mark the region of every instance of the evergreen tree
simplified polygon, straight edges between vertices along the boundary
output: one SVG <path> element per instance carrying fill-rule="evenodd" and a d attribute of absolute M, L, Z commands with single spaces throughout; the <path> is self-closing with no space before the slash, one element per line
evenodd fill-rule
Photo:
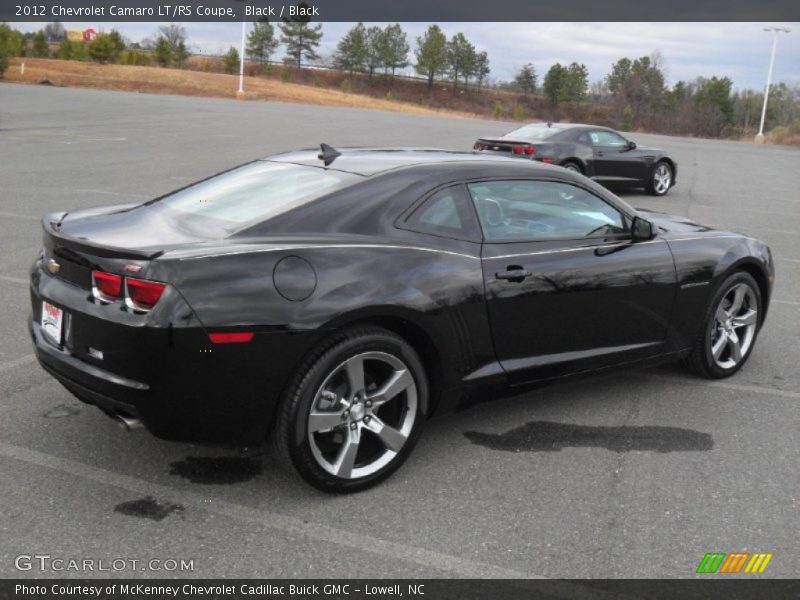
<path fill-rule="evenodd" d="M 367 30 L 363 23 L 358 23 L 345 34 L 338 44 L 333 57 L 333 63 L 336 68 L 347 71 L 351 74 L 355 71 L 360 71 L 365 69 L 367 65 L 368 52 L 367 41 Z"/>
<path fill-rule="evenodd" d="M 154 50 L 155 60 L 159 66 L 166 67 L 170 65 L 172 60 L 172 48 L 168 40 L 165 37 L 161 36 L 157 39 Z"/>
<path fill-rule="evenodd" d="M 467 70 L 470 54 L 470 48 L 474 54 L 474 48 L 469 42 L 464 34 L 459 32 L 446 44 L 447 54 L 447 59 L 453 81 L 453 90 L 457 88 L 458 79 L 462 72 Z"/>
<path fill-rule="evenodd" d="M 228 52 L 224 57 L 224 68 L 226 73 L 231 74 L 236 73 L 240 66 L 240 57 L 239 53 L 235 47 L 231 46 Z"/>
<path fill-rule="evenodd" d="M 190 54 L 183 40 L 182 40 L 178 42 L 178 44 L 172 51 L 172 59 L 175 65 L 179 68 L 184 68 L 187 60 L 189 58 Z"/>
<path fill-rule="evenodd" d="M 487 52 L 483 51 L 476 55 L 474 75 L 477 80 L 478 88 L 480 90 L 490 72 L 489 61 Z"/>
<path fill-rule="evenodd" d="M 583 64 L 572 62 L 567 69 L 564 91 L 564 99 L 571 101 L 581 101 L 585 99 L 588 88 L 588 68 Z"/>
<path fill-rule="evenodd" d="M 118 59 L 120 52 L 114 39 L 108 34 L 100 34 L 89 44 L 88 53 L 91 59 L 102 64 L 116 61 Z"/>
<path fill-rule="evenodd" d="M 320 58 L 316 51 L 322 37 L 322 24 L 310 26 L 310 17 L 304 16 L 288 18 L 280 26 L 282 34 L 280 40 L 286 47 L 286 61 L 300 67 L 303 59 L 310 61 Z M 307 6 L 301 2 L 300 7 Z"/>
<path fill-rule="evenodd" d="M 254 23 L 253 28 L 248 35 L 247 40 L 246 53 L 249 58 L 258 62 L 262 65 L 269 60 L 271 56 L 275 51 L 278 45 L 278 41 L 275 37 L 274 27 L 266 19 Z"/>
<path fill-rule="evenodd" d="M 406 34 L 398 23 L 397 24 L 386 27 L 383 33 L 383 42 L 382 46 L 384 65 L 386 68 L 391 70 L 393 80 L 396 69 L 400 68 L 404 68 L 409 64 L 408 60 L 409 46 Z"/>
<path fill-rule="evenodd" d="M 447 53 L 447 41 L 446 37 L 438 25 L 431 25 L 422 36 L 417 38 L 416 61 L 415 69 L 419 74 L 427 77 L 428 81 L 428 87 L 431 88 L 435 77 L 445 71 L 448 62 Z"/>
<path fill-rule="evenodd" d="M 566 99 L 565 94 L 566 84 L 568 76 L 568 69 L 557 62 L 550 68 L 545 76 L 543 84 L 543 91 L 546 97 L 550 100 L 551 104 L 555 106 L 561 101 Z"/>
<path fill-rule="evenodd" d="M 528 63 L 521 68 L 514 80 L 516 87 L 525 95 L 536 92 L 537 88 L 537 75 L 535 69 L 531 63 Z"/>
<path fill-rule="evenodd" d="M 366 65 L 369 75 L 371 81 L 375 69 L 379 67 L 383 64 L 384 48 L 384 32 L 379 26 L 372 26 L 367 29 L 366 36 Z"/>
<path fill-rule="evenodd" d="M 33 36 L 33 42 L 32 55 L 35 57 L 50 57 L 50 51 L 47 37 L 44 30 L 40 30 Z"/>

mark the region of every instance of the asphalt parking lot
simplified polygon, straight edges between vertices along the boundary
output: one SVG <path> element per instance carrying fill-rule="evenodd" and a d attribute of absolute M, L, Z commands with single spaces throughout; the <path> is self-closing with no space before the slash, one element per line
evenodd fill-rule
<path fill-rule="evenodd" d="M 263 448 L 240 450 L 163 442 L 142 431 L 126 433 L 97 410 L 80 403 L 35 364 L 25 322 L 28 312 L 27 268 L 40 247 L 40 215 L 48 211 L 145 200 L 209 174 L 262 155 L 319 144 L 421 146 L 469 149 L 477 136 L 510 129 L 509 124 L 342 109 L 0 84 L 0 482 L 0 577 L 86 576 L 91 573 L 16 570 L 15 557 L 39 553 L 64 558 L 193 560 L 193 572 L 141 570 L 95 573 L 102 576 L 283 577 L 692 577 L 705 552 L 761 551 L 775 554 L 763 577 L 795 577 L 800 570 L 800 233 L 800 149 L 633 134 L 639 145 L 657 145 L 670 151 L 679 163 L 678 185 L 663 199 L 630 192 L 622 197 L 632 205 L 672 212 L 767 240 L 776 256 L 777 282 L 768 319 L 748 364 L 733 378 L 711 384 L 674 366 L 545 388 L 527 396 L 482 404 L 468 411 L 433 420 L 406 465 L 386 483 L 359 495 L 331 498 L 279 472 Z M 631 430 L 658 443 L 618 448 L 614 438 Z M 578 426 L 597 442 L 578 446 L 571 442 Z M 559 451 L 539 443 L 544 434 L 558 437 Z"/>

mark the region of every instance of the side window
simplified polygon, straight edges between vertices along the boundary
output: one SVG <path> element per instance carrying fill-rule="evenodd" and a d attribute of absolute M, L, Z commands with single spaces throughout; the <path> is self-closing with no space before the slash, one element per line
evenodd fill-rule
<path fill-rule="evenodd" d="M 421 233 L 427 233 L 440 236 L 473 241 L 480 239 L 480 233 L 462 186 L 447 187 L 435 193 L 413 212 L 405 222 L 404 227 Z"/>
<path fill-rule="evenodd" d="M 544 181 L 518 180 L 514 181 L 493 181 L 469 184 L 468 188 L 477 211 L 486 242 L 517 241 L 544 241 L 558 239 L 573 239 L 591 237 L 604 237 L 627 233 L 625 221 L 622 214 L 602 199 L 579 187 L 564 183 Z"/>
<path fill-rule="evenodd" d="M 591 131 L 589 135 L 593 146 L 600 146 L 623 147 L 627 145 L 627 140 L 618 134 L 609 131 L 601 130 Z"/>

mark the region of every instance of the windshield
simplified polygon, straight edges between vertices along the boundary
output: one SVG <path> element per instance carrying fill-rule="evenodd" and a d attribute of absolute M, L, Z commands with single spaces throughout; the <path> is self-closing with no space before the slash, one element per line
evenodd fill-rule
<path fill-rule="evenodd" d="M 554 127 L 549 127 L 545 124 L 530 124 L 517 129 L 505 135 L 505 137 L 514 138 L 522 138 L 541 141 L 541 140 L 545 140 L 562 131 L 561 129 Z"/>
<path fill-rule="evenodd" d="M 227 234 L 247 224 L 266 220 L 310 202 L 360 179 L 357 175 L 307 166 L 275 162 L 257 161 L 216 176 L 169 195 L 147 206 L 149 210 L 163 213 L 169 217 L 176 218 L 192 229 L 201 228 L 207 234 L 211 228 Z"/>

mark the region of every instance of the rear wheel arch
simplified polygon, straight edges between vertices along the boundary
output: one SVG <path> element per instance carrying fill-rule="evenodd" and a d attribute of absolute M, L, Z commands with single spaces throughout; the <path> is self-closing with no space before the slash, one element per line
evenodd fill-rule
<path fill-rule="evenodd" d="M 443 388 L 442 379 L 442 359 L 440 349 L 428 332 L 419 324 L 404 316 L 380 314 L 366 316 L 359 316 L 337 321 L 336 326 L 336 331 L 366 327 L 377 327 L 390 332 L 400 337 L 413 348 L 418 355 L 425 370 L 428 382 L 428 397 L 422 400 L 422 413 L 429 417 L 435 408 Z"/>
<path fill-rule="evenodd" d="M 586 173 L 586 167 L 580 159 L 574 157 L 570 157 L 560 162 L 560 166 L 567 168 L 569 168 L 568 165 L 572 165 L 576 167 L 582 175 Z"/>

